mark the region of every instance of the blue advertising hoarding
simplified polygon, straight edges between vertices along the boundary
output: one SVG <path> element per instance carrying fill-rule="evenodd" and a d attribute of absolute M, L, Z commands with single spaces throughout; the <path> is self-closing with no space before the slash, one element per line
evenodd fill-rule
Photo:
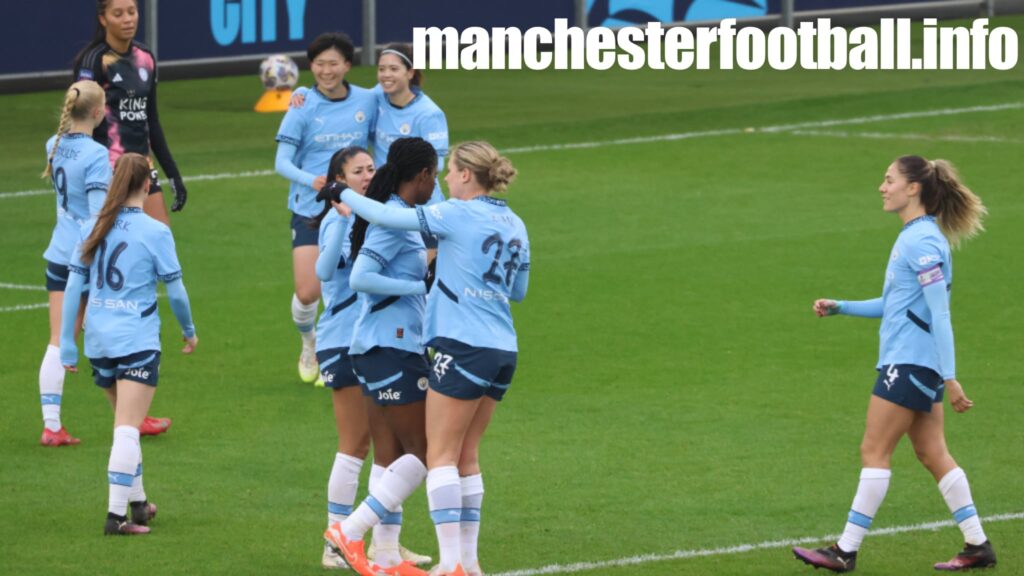
<path fill-rule="evenodd" d="M 349 34 L 357 46 L 362 44 L 362 0 L 161 0 L 159 5 L 158 56 L 162 62 L 231 58 L 274 53 L 304 51 L 309 41 L 321 32 L 340 30 Z M 18 55 L 0 59 L 0 76 L 70 70 L 73 56 L 90 40 L 97 24 L 94 0 L 34 0 L 13 2 L 6 6 L 0 37 L 4 55 Z M 472 26 L 552 27 L 555 18 L 574 20 L 574 0 L 517 0 L 514 10 L 506 10 L 507 4 L 472 0 L 377 0 L 377 42 L 411 41 L 414 26 L 451 26 L 461 29 Z M 730 17 L 741 18 L 778 14 L 781 0 L 587 0 L 588 26 L 619 26 L 652 21 L 670 22 L 715 20 Z M 894 3 L 882 0 L 796 0 L 796 11 L 844 8 Z M 144 16 L 137 37 L 145 39 Z M 145 0 L 139 0 L 140 10 L 145 11 Z M 926 0 L 902 0 L 913 4 Z"/>

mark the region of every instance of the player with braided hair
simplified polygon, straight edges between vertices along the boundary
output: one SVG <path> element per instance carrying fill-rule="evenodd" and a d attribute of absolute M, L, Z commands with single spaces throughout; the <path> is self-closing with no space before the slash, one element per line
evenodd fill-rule
<path fill-rule="evenodd" d="M 64 429 L 61 422 L 61 407 L 65 374 L 59 355 L 61 316 L 71 254 L 79 238 L 81 227 L 90 217 L 96 216 L 102 206 L 111 177 L 107 148 L 91 139 L 91 133 L 104 118 L 104 91 L 98 84 L 92 81 L 78 81 L 66 91 L 57 132 L 46 144 L 47 162 L 42 177 L 51 181 L 56 193 L 56 223 L 48 246 L 43 256 L 47 262 L 46 285 L 49 295 L 50 340 L 39 370 L 39 385 L 44 425 L 40 443 L 45 446 L 75 445 L 80 442 Z M 81 314 L 76 323 L 76 333 L 81 327 Z"/>
<path fill-rule="evenodd" d="M 350 280 L 351 287 L 359 293 L 359 312 L 349 350 L 353 368 L 364 392 L 373 402 L 387 430 L 397 441 L 395 453 L 387 454 L 389 437 L 381 438 L 372 426 L 375 461 L 388 469 L 370 489 L 369 496 L 343 522 L 332 524 L 324 536 L 354 570 L 367 576 L 380 571 L 397 574 L 423 574 L 399 554 L 398 539 L 403 502 L 426 478 L 425 398 L 432 376 L 422 339 L 426 294 L 428 290 L 426 247 L 420 233 L 399 231 L 372 225 L 358 217 L 352 226 L 350 260 L 354 260 Z M 378 168 L 365 197 L 394 206 L 408 207 L 427 204 L 433 192 L 437 166 L 436 150 L 422 138 L 398 139 L 390 148 L 386 163 Z M 374 567 L 364 553 L 364 535 L 373 527 L 375 548 Z"/>

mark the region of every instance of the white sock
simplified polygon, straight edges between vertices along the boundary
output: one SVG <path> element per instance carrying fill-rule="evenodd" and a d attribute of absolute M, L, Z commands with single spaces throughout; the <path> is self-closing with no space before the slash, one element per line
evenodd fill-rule
<path fill-rule="evenodd" d="M 427 476 L 427 492 L 431 517 L 434 523 L 439 545 L 441 571 L 452 571 L 461 560 L 460 527 L 462 502 L 461 485 L 456 466 L 445 466 L 431 469 Z"/>
<path fill-rule="evenodd" d="M 460 526 L 460 536 L 461 558 L 464 568 L 479 565 L 477 549 L 481 517 L 481 509 L 484 492 L 484 487 L 481 474 L 460 477 L 462 500 L 462 508 Z"/>
<path fill-rule="evenodd" d="M 390 465 L 371 491 L 369 495 L 341 525 L 345 537 L 351 540 L 362 540 L 366 532 L 389 514 L 399 508 L 402 502 L 422 483 L 427 471 L 425 466 L 414 455 L 408 454 L 398 459 Z"/>
<path fill-rule="evenodd" d="M 339 452 L 335 456 L 334 463 L 329 477 L 328 490 L 328 527 L 336 523 L 341 522 L 351 514 L 358 487 L 359 477 L 364 460 Z"/>
<path fill-rule="evenodd" d="M 108 466 L 109 498 L 108 512 L 121 516 L 126 516 L 129 499 L 138 465 L 141 460 L 141 454 L 138 429 L 130 426 L 118 426 L 114 431 L 113 439 Z"/>
<path fill-rule="evenodd" d="M 293 294 L 291 305 L 292 318 L 302 338 L 305 345 L 309 345 L 311 342 L 315 344 L 315 329 L 318 306 L 318 302 L 307 304 L 302 304 L 297 295 Z"/>
<path fill-rule="evenodd" d="M 402 560 L 400 553 L 399 542 L 403 518 L 401 505 L 396 509 L 388 513 L 372 530 L 373 546 L 375 550 L 374 562 L 380 566 L 386 568 L 401 564 Z M 374 463 L 371 469 L 369 485 L 369 490 L 372 492 L 386 470 L 383 466 Z"/>
<path fill-rule="evenodd" d="M 139 460 L 133 480 L 129 497 L 129 502 L 142 502 L 147 500 L 143 484 L 143 466 L 141 458 L 141 448 L 140 446 Z"/>
<path fill-rule="evenodd" d="M 872 521 L 885 497 L 891 476 L 891 470 L 876 468 L 862 468 L 859 485 L 842 535 L 838 543 L 839 547 L 846 552 L 856 552 L 860 546 L 871 525 Z"/>
<path fill-rule="evenodd" d="M 938 486 L 955 520 L 958 524 L 964 536 L 966 543 L 974 545 L 983 544 L 987 539 L 981 525 L 980 519 L 973 502 L 967 478 L 963 470 L 958 467 L 949 472 L 939 481 Z"/>
<path fill-rule="evenodd" d="M 65 371 L 60 359 L 60 350 L 58 346 L 48 345 L 41 364 L 39 374 L 39 386 L 44 426 L 52 432 L 58 432 L 62 426 L 60 417 L 62 394 L 65 375 Z"/>

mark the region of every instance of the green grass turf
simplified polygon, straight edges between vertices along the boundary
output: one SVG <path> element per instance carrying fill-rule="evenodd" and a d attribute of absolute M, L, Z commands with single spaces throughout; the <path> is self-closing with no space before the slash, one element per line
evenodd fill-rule
<path fill-rule="evenodd" d="M 847 318 L 817 320 L 809 310 L 815 296 L 865 298 L 877 295 L 898 220 L 882 212 L 877 187 L 891 158 L 907 152 L 952 159 L 991 210 L 987 232 L 957 253 L 953 307 L 960 379 L 977 406 L 966 415 L 948 415 L 947 436 L 953 453 L 968 472 L 981 514 L 1019 512 L 1024 439 L 1018 412 L 1024 402 L 1019 251 L 1024 242 L 1024 202 L 1019 189 L 1024 109 L 838 126 L 828 130 L 905 135 L 879 139 L 754 132 L 679 141 L 511 155 L 521 174 L 509 198 L 530 229 L 534 265 L 529 297 L 514 309 L 522 349 L 515 384 L 489 430 L 482 450 L 487 489 L 480 557 L 489 572 L 823 535 L 840 531 L 857 482 L 859 443 L 877 348 L 876 322 Z M 0 313 L 0 488 L 0 574 L 318 574 L 325 487 L 335 443 L 328 393 L 298 383 L 294 368 L 299 346 L 287 309 L 292 289 L 284 181 L 273 175 L 191 183 L 189 207 L 172 221 L 202 343 L 193 357 L 180 356 L 176 325 L 164 302 L 164 363 L 153 413 L 176 420 L 169 435 L 143 440 L 148 495 L 162 507 L 151 536 L 137 539 L 102 538 L 111 418 L 103 395 L 81 374 L 67 379 L 62 418 L 83 445 L 59 450 L 40 449 L 37 372 L 47 334 L 46 310 Z M 485 137 L 504 148 L 781 124 L 1024 101 L 1024 75 L 1012 72 L 429 72 L 427 90 L 447 112 L 453 141 Z M 271 169 L 278 116 L 250 112 L 260 90 L 255 77 L 168 82 L 161 87 L 161 113 L 172 148 L 185 176 Z M 55 128 L 59 92 L 0 97 L 5 136 L 0 140 L 0 187 L 3 192 L 41 188 L 42 144 Z M 42 285 L 44 251 L 54 217 L 52 196 L 0 198 L 1 282 Z M 868 539 L 858 572 L 866 574 L 924 574 L 960 546 L 955 527 Z M 892 487 L 875 526 L 900 526 L 949 518 L 933 482 L 904 442 L 896 452 Z M 782 548 L 596 570 L 590 574 L 807 574 Z M 1000 556 L 999 574 L 1024 574 L 1024 520 L 988 524 Z M 404 544 L 437 555 L 422 490 L 407 503 Z M 0 289 L 0 307 L 44 302 L 45 293 Z M 1012 141 L 971 143 L 937 139 L 950 136 L 988 136 Z M 371 84 L 372 70 L 356 68 L 351 80 Z M 997 21 L 1024 30 L 1024 17 Z"/>

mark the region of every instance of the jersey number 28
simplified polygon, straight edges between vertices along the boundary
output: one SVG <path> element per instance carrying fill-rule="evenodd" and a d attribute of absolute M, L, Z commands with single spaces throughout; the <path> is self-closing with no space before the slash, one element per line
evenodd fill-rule
<path fill-rule="evenodd" d="M 492 247 L 496 247 L 493 261 L 488 271 L 483 274 L 484 283 L 500 284 L 504 282 L 506 286 L 510 286 L 515 273 L 518 269 L 520 264 L 520 250 L 523 243 L 518 239 L 512 239 L 507 243 L 508 253 L 508 259 L 502 264 L 501 259 L 506 245 L 497 232 L 485 239 L 481 247 L 484 254 L 489 254 Z"/>

